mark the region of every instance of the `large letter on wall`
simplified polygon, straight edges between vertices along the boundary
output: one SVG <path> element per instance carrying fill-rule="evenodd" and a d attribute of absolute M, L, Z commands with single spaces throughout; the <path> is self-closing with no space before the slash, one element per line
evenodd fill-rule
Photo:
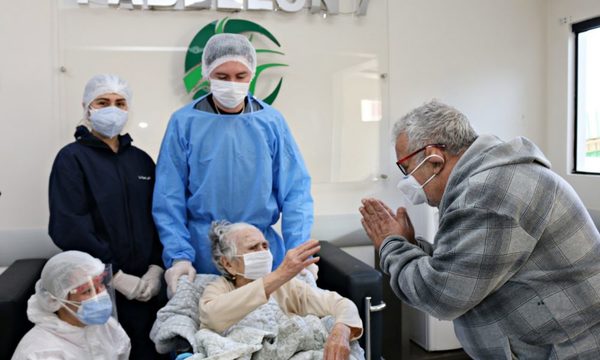
<path fill-rule="evenodd" d="M 131 4 L 133 5 L 140 6 L 144 5 L 144 0 L 131 0 Z M 108 0 L 107 4 L 110 5 L 118 5 L 120 4 L 120 0 Z M 77 0 L 78 4 L 89 4 L 89 0 Z M 168 5 L 174 5 L 177 1 L 178 0 L 173 1 L 171 0 L 172 4 Z M 152 0 L 148 0 L 149 3 Z M 151 5 L 153 4 L 148 4 Z"/>
<path fill-rule="evenodd" d="M 271 0 L 248 0 L 247 3 L 247 9 L 250 10 L 273 10 L 273 1 Z"/>
<path fill-rule="evenodd" d="M 230 10 L 242 10 L 244 1 L 242 0 L 218 0 L 217 3 L 217 9 Z"/>
<path fill-rule="evenodd" d="M 306 0 L 277 0 L 277 3 L 279 7 L 280 8 L 284 11 L 289 12 L 296 12 L 300 10 L 305 6 Z"/>
<path fill-rule="evenodd" d="M 321 11 L 321 6 L 322 2 L 324 4 L 328 14 L 338 14 L 339 12 L 339 0 L 311 0 L 311 5 L 310 9 L 311 13 L 317 13 Z"/>
<path fill-rule="evenodd" d="M 178 0 L 147 0 L 148 5 L 151 6 L 172 6 L 176 4 Z"/>
<path fill-rule="evenodd" d="M 131 4 L 137 6 L 144 6 L 144 0 L 130 0 Z M 118 5 L 120 2 L 120 0 L 108 0 L 108 4 L 111 5 Z M 148 0 L 145 1 L 149 2 Z M 150 5 L 149 3 L 148 5 Z"/>
<path fill-rule="evenodd" d="M 184 5 L 184 7 L 189 7 L 200 8 L 209 9 L 211 6 L 212 0 L 185 0 Z"/>

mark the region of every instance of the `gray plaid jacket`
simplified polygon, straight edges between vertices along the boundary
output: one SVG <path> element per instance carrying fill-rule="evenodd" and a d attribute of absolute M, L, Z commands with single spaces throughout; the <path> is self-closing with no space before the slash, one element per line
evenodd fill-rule
<path fill-rule="evenodd" d="M 420 246 L 414 246 L 401 237 L 388 237 L 380 248 L 381 268 L 391 276 L 391 285 L 397 296 L 407 303 L 438 318 L 454 320 L 456 334 L 467 353 L 476 359 L 600 359 L 600 235 L 575 191 L 559 176 L 549 169 L 550 165 L 538 148 L 526 138 L 517 138 L 509 142 L 503 142 L 495 137 L 481 135 L 465 152 L 454 168 L 439 207 L 440 213 L 439 228 L 432 247 L 419 240 Z"/>

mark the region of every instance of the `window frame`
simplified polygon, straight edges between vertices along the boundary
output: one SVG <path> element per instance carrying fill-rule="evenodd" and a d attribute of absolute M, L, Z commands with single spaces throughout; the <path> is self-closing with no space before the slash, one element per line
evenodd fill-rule
<path fill-rule="evenodd" d="M 571 172 L 572 174 L 589 175 L 600 175 L 600 171 L 596 172 L 582 171 L 577 171 L 578 131 L 578 104 L 579 96 L 578 91 L 579 79 L 579 34 L 583 33 L 587 31 L 600 28 L 600 16 L 572 24 L 571 26 L 574 37 L 574 98 L 573 96 L 574 104 L 574 114 L 573 153 L 573 166 Z"/>

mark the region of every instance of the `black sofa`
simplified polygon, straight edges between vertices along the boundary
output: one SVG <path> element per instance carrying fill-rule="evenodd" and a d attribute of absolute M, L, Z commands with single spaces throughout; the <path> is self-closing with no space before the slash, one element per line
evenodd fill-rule
<path fill-rule="evenodd" d="M 27 305 L 27 301 L 34 292 L 35 283 L 39 278 L 46 259 L 22 259 L 16 261 L 7 268 L 0 276 L 0 360 L 10 360 L 18 343 L 23 336 L 33 325 L 28 321 L 26 313 Z"/>
<path fill-rule="evenodd" d="M 321 241 L 320 259 L 318 263 L 319 271 L 318 286 L 322 288 L 335 291 L 353 301 L 358 308 L 363 323 L 364 333 L 360 340 L 361 345 L 365 351 L 366 360 L 378 360 L 382 358 L 383 319 L 381 310 L 385 308 L 383 301 L 383 278 L 381 273 L 330 243 L 325 241 Z"/>
<path fill-rule="evenodd" d="M 374 269 L 346 253 L 334 245 L 324 241 L 321 243 L 318 285 L 323 288 L 334 290 L 353 301 L 358 307 L 365 329 L 364 334 L 360 342 L 366 353 L 371 355 L 371 359 L 380 359 L 382 352 L 382 337 L 383 319 L 380 310 L 386 305 L 382 305 L 382 275 Z M 9 360 L 22 336 L 33 326 L 27 319 L 26 313 L 27 301 L 33 292 L 35 283 L 39 278 L 46 259 L 25 259 L 15 261 L 0 277 L 0 360 Z M 370 330 L 366 327 L 370 323 Z"/>

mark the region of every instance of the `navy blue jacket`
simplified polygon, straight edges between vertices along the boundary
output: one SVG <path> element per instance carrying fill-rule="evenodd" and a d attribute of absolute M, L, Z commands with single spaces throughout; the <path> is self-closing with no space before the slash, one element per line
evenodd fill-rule
<path fill-rule="evenodd" d="M 126 273 L 139 276 L 144 274 L 151 263 L 163 267 L 161 260 L 162 246 L 158 238 L 151 212 L 155 170 L 155 163 L 145 152 L 131 145 L 132 139 L 128 134 L 119 137 L 119 150 L 116 154 L 106 144 L 96 137 L 83 126 L 79 126 L 75 132 L 76 141 L 64 147 L 58 154 L 54 162 L 50 176 L 49 193 L 50 216 L 49 227 L 49 234 L 56 245 L 63 250 L 77 250 L 86 252 L 106 263 L 112 263 L 114 273 L 120 269 Z"/>

